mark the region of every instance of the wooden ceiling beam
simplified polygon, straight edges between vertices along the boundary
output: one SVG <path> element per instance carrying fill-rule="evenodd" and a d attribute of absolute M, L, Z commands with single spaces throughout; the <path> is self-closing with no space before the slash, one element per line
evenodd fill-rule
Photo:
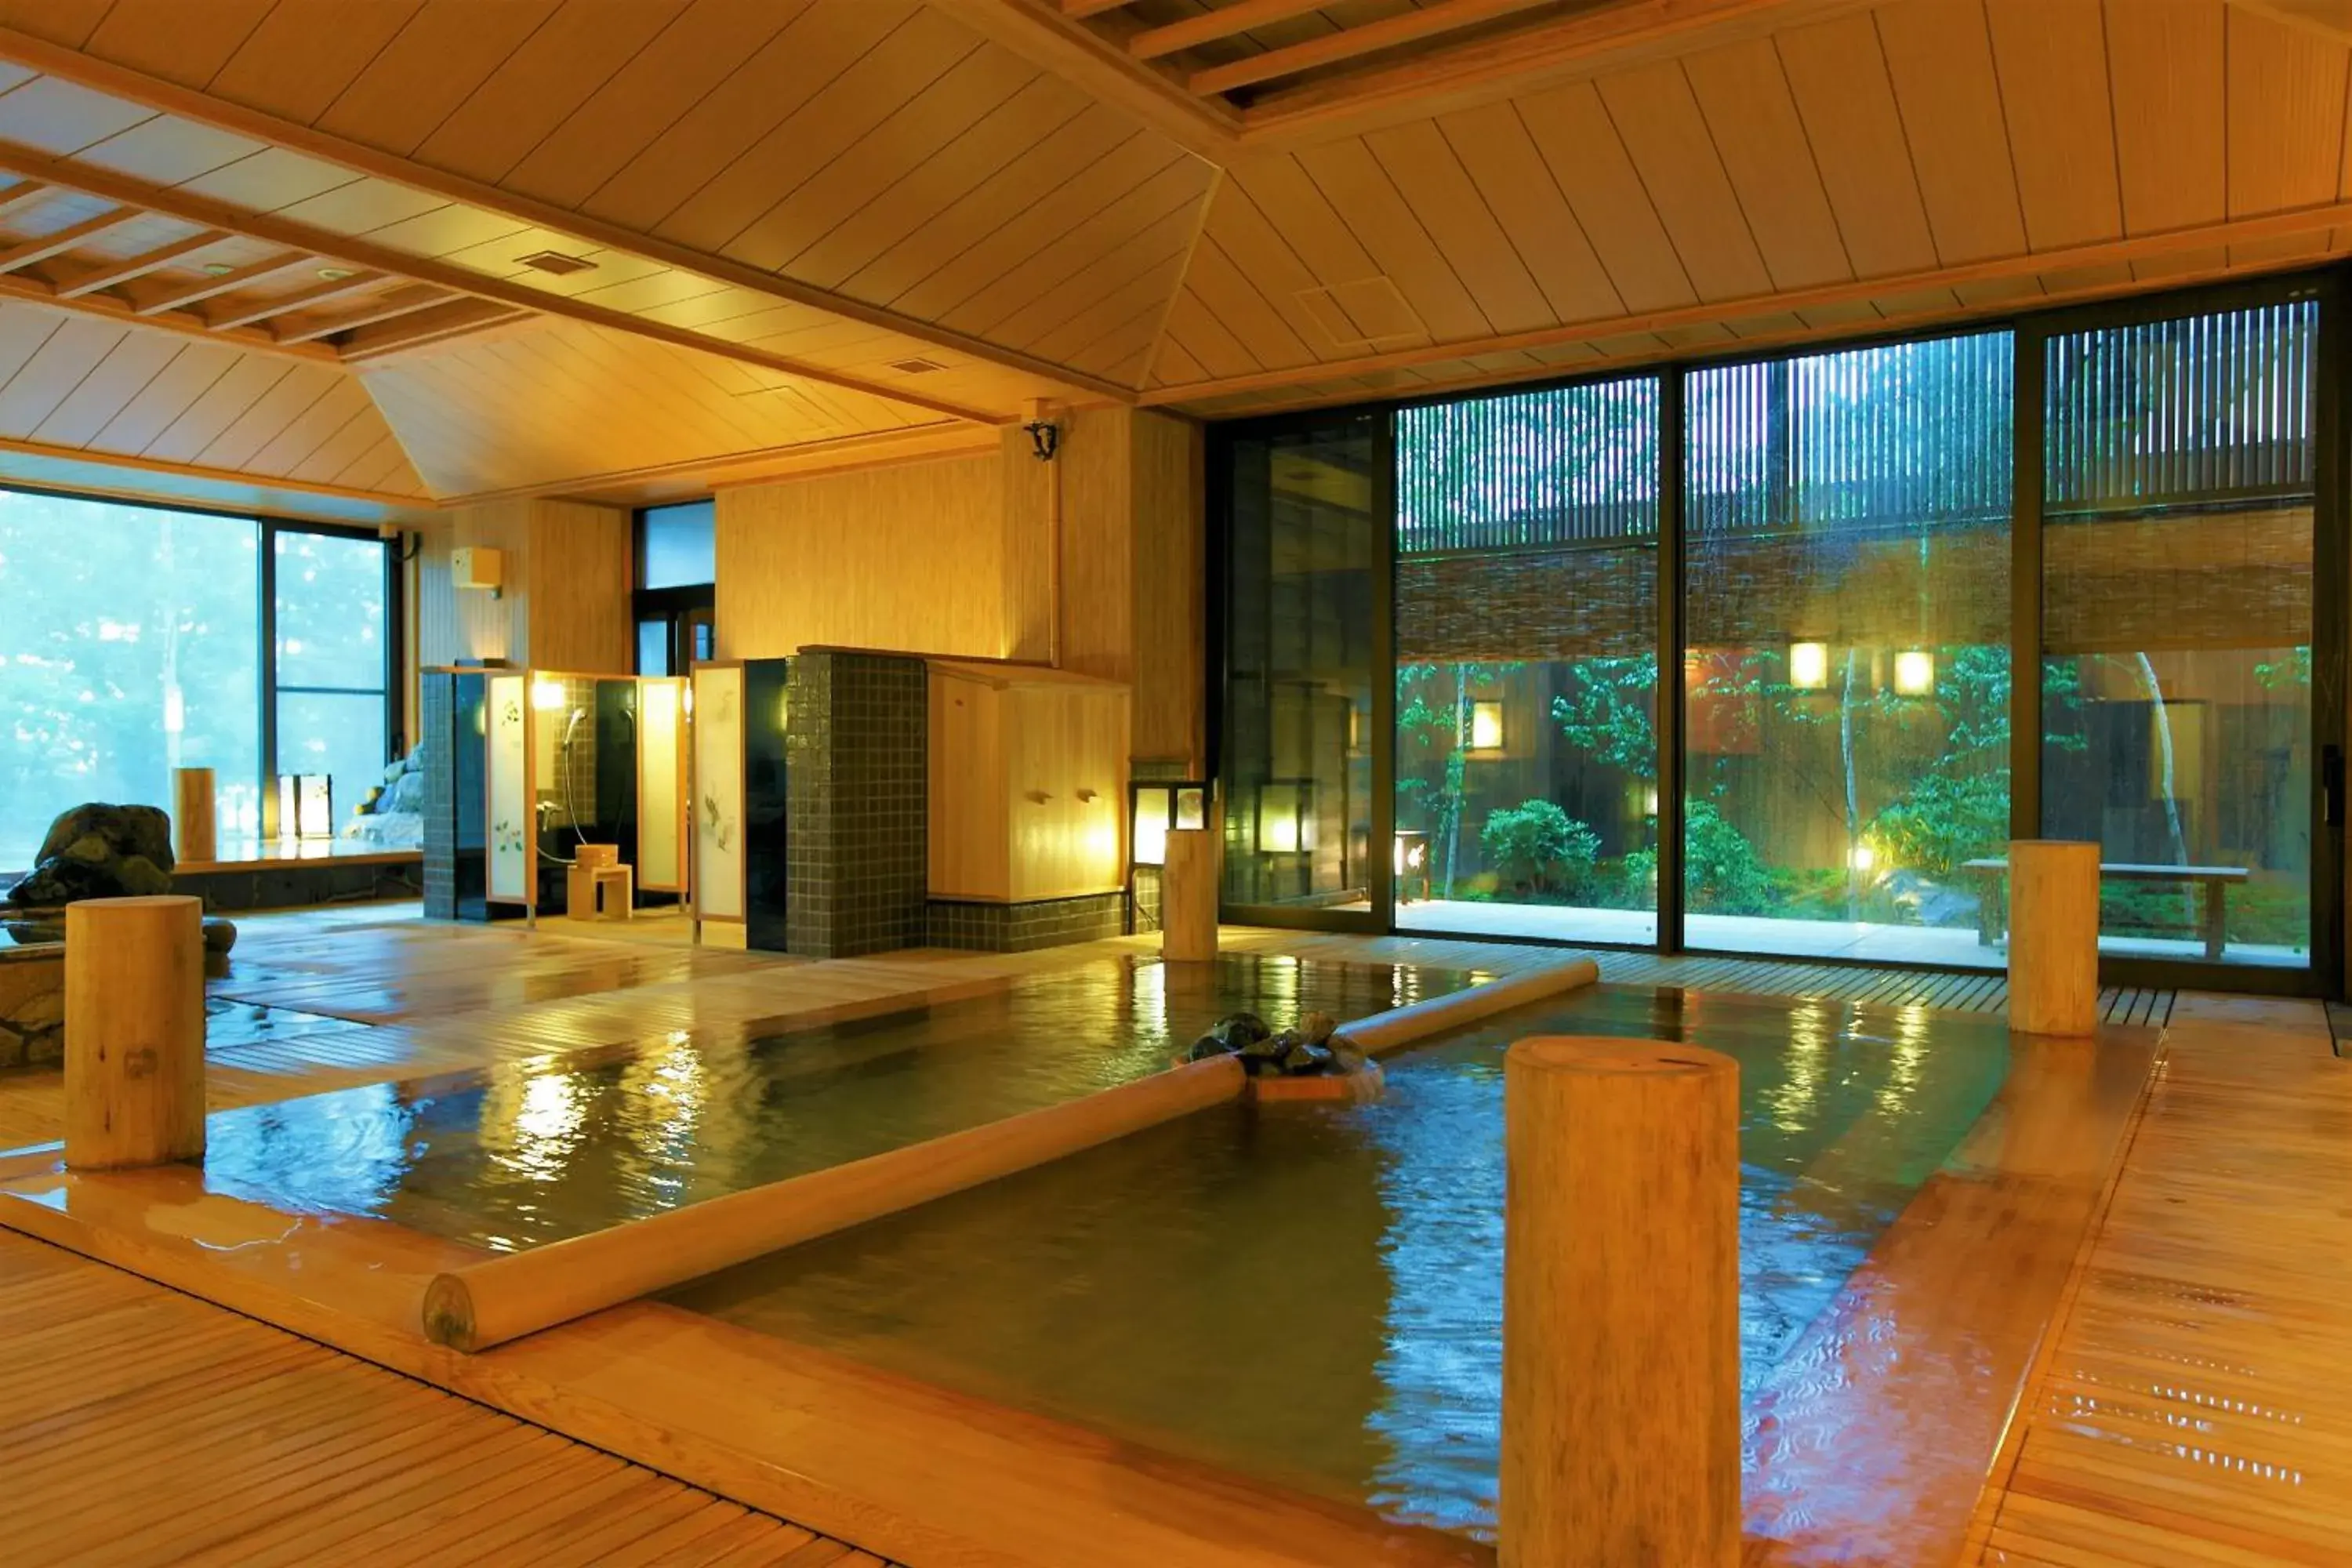
<path fill-rule="evenodd" d="M 1655 333 L 2016 279 L 2112 268 L 2164 257 L 2294 238 L 2352 226 L 2352 199 L 2306 208 L 2116 240 L 2103 241 L 1984 261 L 1581 321 L 1483 338 L 1456 340 L 1146 391 L 1139 401 L 1145 405 L 1163 405 L 1254 391 L 1267 391 L 1497 353 L 1550 348 L 1634 334 Z M 1975 312 L 1957 305 L 1937 318 L 1986 317 L 1996 320 L 2015 313 L 2015 306 Z M 2304 257 L 2284 265 L 2312 267 L 2325 258 Z"/>
<path fill-rule="evenodd" d="M 341 346 L 341 358 L 347 363 L 358 365 L 525 319 L 533 313 L 491 301 L 469 298 L 454 298 L 436 302 L 391 326 L 353 327 L 352 339 Z"/>
<path fill-rule="evenodd" d="M 228 301 L 205 314 L 208 324 L 220 331 L 250 325 L 325 304 L 372 289 L 392 280 L 388 274 L 356 269 L 342 277 L 330 279 L 285 295 L 245 302 Z"/>
<path fill-rule="evenodd" d="M 992 425 L 1013 422 L 1014 412 L 979 409 L 702 334 L 360 239 L 296 223 L 275 215 L 249 212 L 177 187 L 154 186 L 106 170 L 79 164 L 17 143 L 0 141 L 0 172 L 20 174 L 199 226 L 219 228 L 283 247 L 278 257 L 256 266 L 276 270 L 313 261 L 401 278 L 536 313 L 556 315 L 845 388 L 951 417 Z M 168 309 L 249 282 L 250 268 L 142 303 L 142 310 Z"/>
<path fill-rule="evenodd" d="M 0 192 L 0 216 L 57 194 L 52 187 L 38 180 L 20 180 L 15 184 Z"/>
<path fill-rule="evenodd" d="M 703 252 L 359 143 L 59 46 L 14 28 L 0 27 L 0 58 L 102 94 L 316 158 L 452 202 L 477 206 L 594 248 L 629 254 L 782 302 L 803 305 L 996 366 L 1121 402 L 1132 401 L 1135 389 L 721 256 Z M 787 361 L 793 374 L 961 418 L 980 417 L 992 424 L 1013 416 L 940 405 L 895 382 L 871 381 Z M 1030 0 L 933 0 L 957 15 L 1001 10 L 1017 3 L 1032 26 L 1041 18 L 1081 36 L 1115 66 L 1140 79 L 1115 47 Z M 717 338 L 678 331 L 624 312 L 600 310 L 596 323 L 724 355 L 745 357 L 745 352 Z M 1196 139 L 1214 139 L 1231 150 L 1238 121 L 1195 101 L 1171 82 L 1160 81 L 1167 108 L 1189 115 Z M 411 257 L 391 269 L 423 281 L 442 282 L 424 268 L 476 280 L 453 287 L 486 298 L 509 298 L 502 280 Z M 541 310 L 564 314 L 556 297 L 546 296 Z"/>
<path fill-rule="evenodd" d="M 11 272 L 67 252 L 81 243 L 148 216 L 147 212 L 129 207 L 117 207 L 49 234 L 0 251 L 0 272 Z"/>
<path fill-rule="evenodd" d="M 1083 19 L 1119 9 L 1129 4 L 1129 0 L 1061 0 L 1061 14 L 1074 19 Z M 1324 0 L 1315 0 L 1319 4 Z"/>
<path fill-rule="evenodd" d="M 271 337 L 279 343 L 307 342 L 415 314 L 423 310 L 452 302 L 457 297 L 427 285 L 416 284 L 386 295 L 379 300 L 345 311 L 308 321 L 283 321 L 271 328 Z"/>
<path fill-rule="evenodd" d="M 206 229 L 187 237 L 122 260 L 100 265 L 58 284 L 55 293 L 59 300 L 72 299 L 126 283 L 235 237 L 225 230 Z"/>
<path fill-rule="evenodd" d="M 1205 97 L 1452 32 L 1547 4 L 1549 0 L 1438 0 L 1433 4 L 1339 30 L 1323 37 L 1256 54 L 1227 64 L 1194 72 L 1186 79 L 1190 89 Z M 1666 0 L 1638 0 L 1642 10 L 1664 10 Z"/>
<path fill-rule="evenodd" d="M 1242 111 L 1243 144 L 1247 149 L 1293 149 L 1356 135 L 1402 121 L 1424 119 L 1695 51 L 1768 36 L 1774 31 L 1870 9 L 1882 0 L 1621 0 L 1609 5 L 1287 87 L 1276 86 Z"/>
<path fill-rule="evenodd" d="M 1330 0 L 1240 0 L 1234 4 L 1176 22 L 1139 31 L 1127 39 L 1127 50 L 1133 58 L 1150 60 L 1204 43 L 1212 42 L 1319 9 Z"/>
<path fill-rule="evenodd" d="M 191 281 L 134 300 L 132 308 L 138 315 L 151 316 L 179 310 L 315 263 L 320 259 L 308 249 L 283 250 L 247 266 Z"/>

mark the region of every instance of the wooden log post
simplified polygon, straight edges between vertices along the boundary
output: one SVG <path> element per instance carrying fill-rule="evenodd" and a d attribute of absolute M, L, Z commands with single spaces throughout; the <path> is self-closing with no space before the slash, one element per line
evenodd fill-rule
<path fill-rule="evenodd" d="M 1216 828 L 1169 829 L 1161 878 L 1162 956 L 1171 961 L 1213 960 L 1217 955 L 1222 836 Z"/>
<path fill-rule="evenodd" d="M 65 965 L 65 1159 L 71 1169 L 104 1169 L 149 1165 L 201 1158 L 205 1149 L 205 1016 L 201 900 L 185 895 L 81 900 L 67 905 Z"/>
<path fill-rule="evenodd" d="M 2099 920 L 2100 847 L 2096 843 L 2049 840 L 2019 840 L 2010 845 L 2009 1015 L 2012 1031 L 2050 1036 L 2091 1036 L 2097 1028 L 2097 937 Z"/>
<path fill-rule="evenodd" d="M 1540 1037 L 1517 1042 L 1507 1054 L 1507 1170 L 1503 1394 L 1498 1538 L 1501 1568 L 1620 1568 L 1635 1563 L 1735 1568 L 1740 1551 L 1738 1069 L 1732 1058 L 1692 1047 L 1627 1038 Z"/>
<path fill-rule="evenodd" d="M 177 768 L 173 773 L 173 854 L 178 862 L 209 862 L 217 858 L 216 819 L 214 769 L 206 768 Z"/>

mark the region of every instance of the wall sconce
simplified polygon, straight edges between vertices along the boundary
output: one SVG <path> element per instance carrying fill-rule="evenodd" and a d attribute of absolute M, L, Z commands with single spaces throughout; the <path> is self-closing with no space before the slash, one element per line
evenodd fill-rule
<path fill-rule="evenodd" d="M 1429 837 L 1428 833 L 1418 830 L 1400 830 L 1395 833 L 1392 850 L 1392 869 L 1395 881 L 1396 900 L 1400 905 L 1412 901 L 1412 889 L 1417 887 L 1421 900 L 1426 900 L 1430 895 Z"/>
<path fill-rule="evenodd" d="M 1821 690 L 1827 687 L 1829 677 L 1829 648 L 1826 643 L 1815 641 L 1802 641 L 1790 644 L 1788 656 L 1790 684 L 1799 690 Z"/>
<path fill-rule="evenodd" d="M 1196 830 L 1207 827 L 1206 804 L 1211 786 L 1203 781 L 1170 782 L 1130 784 L 1130 861 L 1136 867 L 1163 867 L 1168 834 L 1171 829 Z"/>
<path fill-rule="evenodd" d="M 320 839 L 333 837 L 331 778 L 324 774 L 279 774 L 277 780 L 278 838 Z"/>
<path fill-rule="evenodd" d="M 1472 704 L 1468 750 L 1477 752 L 1499 752 L 1504 748 L 1504 726 L 1503 705 L 1500 701 L 1475 701 Z"/>
<path fill-rule="evenodd" d="M 537 677 L 530 682 L 531 706 L 541 712 L 562 710 L 565 704 L 565 688 L 560 679 L 549 677 Z"/>
<path fill-rule="evenodd" d="M 1292 854 L 1305 852 L 1311 848 L 1310 807 L 1312 783 L 1304 781 L 1272 781 L 1259 785 L 1256 809 L 1257 847 L 1262 854 Z"/>
<path fill-rule="evenodd" d="M 1923 696 L 1931 693 L 1935 685 L 1935 659 L 1931 652 L 1914 648 L 1897 653 L 1894 666 L 1894 687 L 1897 694 L 1906 696 Z"/>

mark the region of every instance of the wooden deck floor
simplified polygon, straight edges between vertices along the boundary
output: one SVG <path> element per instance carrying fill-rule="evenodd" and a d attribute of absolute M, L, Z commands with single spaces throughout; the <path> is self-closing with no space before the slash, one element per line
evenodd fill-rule
<path fill-rule="evenodd" d="M 2319 1010 L 2214 998 L 2183 1008 L 2168 1037 L 2168 1057 L 2012 1436 L 2011 1456 L 1979 1511 L 1980 1563 L 2010 1568 L 2242 1568 L 2352 1563 L 2352 1063 L 2335 1058 Z"/>
<path fill-rule="evenodd" d="M 2334 1058 L 2320 1007 L 2138 991 L 2105 998 L 2111 1021 L 2168 1025 L 2172 1060 L 2133 1142 L 2102 1229 L 2085 1248 L 2065 1318 L 2051 1336 L 1971 1542 L 1970 1563 L 2064 1568 L 2338 1563 L 2352 1561 L 2352 1063 Z M 0 1235 L 0 1447 L 11 1453 L 11 1533 L 0 1558 L 48 1562 L 321 1561 L 424 1520 L 403 1560 L 480 1560 L 479 1541 L 513 1541 L 530 1562 L 731 1561 L 874 1564 L 875 1559 L 443 1393 L 34 1242 Z M 793 1014 L 920 999 L 955 975 L 1003 974 L 1071 961 L 1070 952 L 1003 960 L 909 956 L 820 969 L 764 955 L 389 922 L 354 913 L 249 922 L 236 976 L 215 992 L 268 1011 L 252 1037 L 215 1050 L 214 1102 L 241 1104 L 679 1030 L 751 1030 Z M 1993 1011 L 2006 1001 L 1995 979 L 1727 960 L 1597 954 L 1610 981 Z M 1559 951 L 1402 938 L 1369 941 L 1249 935 L 1237 944 L 1503 969 Z M 0 1151 L 56 1137 L 61 1108 L 54 1073 L 0 1078 Z M 149 1500 L 119 1480 L 131 1464 L 173 1478 Z M 491 1519 L 523 1536 L 476 1536 Z"/>
<path fill-rule="evenodd" d="M 882 1568 L 882 1560 L 443 1392 L 44 1244 L 0 1231 L 0 1437 L 9 1500 L 0 1561 L 83 1565 L 453 1563 L 786 1565 L 790 1568 Z"/>

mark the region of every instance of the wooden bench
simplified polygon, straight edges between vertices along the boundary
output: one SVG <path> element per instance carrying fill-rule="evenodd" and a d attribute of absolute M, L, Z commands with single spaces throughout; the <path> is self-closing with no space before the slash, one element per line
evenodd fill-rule
<path fill-rule="evenodd" d="M 2249 868 L 2233 867 L 2184 866 L 2102 862 L 2100 869 L 2101 879 L 2197 884 L 2202 890 L 2200 930 L 2207 960 L 2221 961 L 2225 944 L 2226 888 L 2250 879 Z M 2005 858 L 1969 859 L 1961 868 L 1986 877 L 1992 885 L 1979 903 L 1979 934 L 1980 945 L 1992 946 L 2000 936 L 2000 914 L 1992 894 L 2009 866 Z"/>

